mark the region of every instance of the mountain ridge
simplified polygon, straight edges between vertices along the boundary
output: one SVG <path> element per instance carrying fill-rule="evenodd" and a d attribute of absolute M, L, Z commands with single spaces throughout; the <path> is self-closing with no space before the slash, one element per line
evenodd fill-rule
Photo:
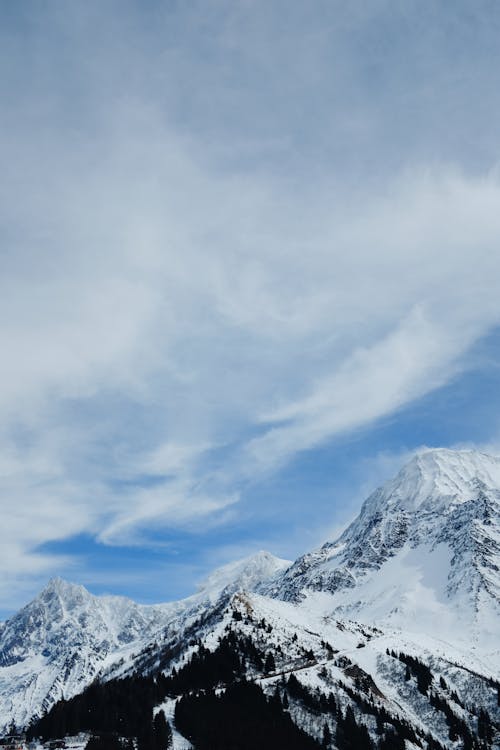
<path fill-rule="evenodd" d="M 293 636 L 299 634 L 299 649 L 321 651 L 327 636 L 337 643 L 375 682 L 388 679 L 392 668 L 378 644 L 400 643 L 415 654 L 439 661 L 449 678 L 454 668 L 445 666 L 446 649 L 461 666 L 460 681 L 466 685 L 468 670 L 481 675 L 484 681 L 500 679 L 499 623 L 500 619 L 500 459 L 479 452 L 436 449 L 417 453 L 395 477 L 373 492 L 363 504 L 358 516 L 338 538 L 290 563 L 263 551 L 220 568 L 208 576 L 195 594 L 181 601 L 155 605 L 140 605 L 125 597 L 91 595 L 83 586 L 52 578 L 36 598 L 0 626 L 0 723 L 5 727 L 13 721 L 23 726 L 62 699 L 76 695 L 95 679 L 108 680 L 135 672 L 180 667 L 193 651 L 191 643 L 202 642 L 212 649 L 231 623 L 255 622 L 249 630 L 253 639 L 260 639 L 257 611 L 282 639 L 266 638 L 270 648 L 297 651 Z M 275 660 L 283 660 L 282 652 L 274 650 Z M 476 686 L 484 700 L 486 688 Z M 361 645 L 367 652 L 356 652 Z"/>

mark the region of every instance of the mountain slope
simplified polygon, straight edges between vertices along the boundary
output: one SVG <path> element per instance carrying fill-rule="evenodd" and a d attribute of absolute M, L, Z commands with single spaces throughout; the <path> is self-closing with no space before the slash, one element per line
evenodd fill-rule
<path fill-rule="evenodd" d="M 329 607 L 340 616 L 428 632 L 430 628 L 453 641 L 468 641 L 473 636 L 473 645 L 498 650 L 498 625 L 500 613 L 500 459 L 471 451 L 430 450 L 416 455 L 393 479 L 377 490 L 365 502 L 358 517 L 338 539 L 298 559 L 267 592 L 273 596 L 296 602 L 311 598 L 313 592 L 330 593 L 332 597 Z"/>
<path fill-rule="evenodd" d="M 36 598 L 0 627 L 0 728 L 12 723 L 22 726 L 33 716 L 38 716 L 61 698 L 69 698 L 84 689 L 94 678 L 117 662 L 130 662 L 150 641 L 161 640 L 169 627 L 176 629 L 185 621 L 208 609 L 222 596 L 226 597 L 241 588 L 252 590 L 264 580 L 271 578 L 290 564 L 264 551 L 217 570 L 203 583 L 196 594 L 184 600 L 160 605 L 139 605 L 125 597 L 91 595 L 83 586 L 70 583 L 58 578 L 52 579 Z"/>
<path fill-rule="evenodd" d="M 231 739 L 239 734 L 234 720 L 245 704 L 234 700 L 234 688 L 245 683 L 260 686 L 277 713 L 285 711 L 299 727 L 321 742 L 326 722 L 338 750 L 375 750 L 382 734 L 387 747 L 412 748 L 479 748 L 479 717 L 484 713 L 493 736 L 500 725 L 499 686 L 480 659 L 428 637 L 415 640 L 397 631 L 387 631 L 327 616 L 320 609 L 239 591 L 205 617 L 185 625 L 155 648 L 150 662 L 139 657 L 135 664 L 147 682 L 139 687 L 142 695 L 149 684 L 152 695 L 151 710 L 163 709 L 195 743 L 196 748 L 214 747 L 204 739 L 197 722 L 203 720 L 202 732 L 217 732 L 209 715 L 203 713 L 203 701 L 209 701 L 215 687 L 220 698 L 229 691 L 233 698 L 224 715 L 220 702 L 211 706 L 216 723 L 224 722 L 226 744 L 215 744 L 219 747 L 248 747 Z M 54 727 L 66 726 L 75 731 L 74 716 L 79 717 L 76 729 L 89 730 L 88 714 L 103 712 L 101 707 L 122 683 L 109 674 L 97 701 L 85 695 L 72 711 L 60 705 L 55 724 L 51 717 L 34 728 L 34 736 L 53 737 Z M 339 738 L 339 733 L 350 713 L 366 742 L 354 746 Z M 250 748 L 260 726 L 258 713 L 247 729 Z M 111 729 L 103 718 L 93 728 Z M 180 718 L 175 707 L 186 704 Z M 487 746 L 498 747 L 498 738 Z M 121 715 L 118 701 L 116 715 Z"/>

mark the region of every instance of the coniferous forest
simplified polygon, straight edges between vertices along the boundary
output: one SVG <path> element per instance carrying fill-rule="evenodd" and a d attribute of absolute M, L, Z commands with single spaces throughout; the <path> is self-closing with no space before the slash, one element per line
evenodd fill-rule
<path fill-rule="evenodd" d="M 424 750 L 442 750 L 442 746 L 431 737 L 417 734 L 413 727 L 367 698 L 360 690 L 342 686 L 351 703 L 342 706 L 333 694 L 311 689 L 301 682 L 293 671 L 275 682 L 273 692 L 264 690 L 258 679 L 248 679 L 248 673 L 265 678 L 275 667 L 274 660 L 250 638 L 228 631 L 212 652 L 200 642 L 185 663 L 167 675 L 160 671 L 148 676 L 136 675 L 106 682 L 95 682 L 82 693 L 67 701 L 62 700 L 29 728 L 27 738 L 45 741 L 86 732 L 90 735 L 86 750 L 167 750 L 172 740 L 172 730 L 160 706 L 165 700 L 175 699 L 175 727 L 199 750 L 242 750 L 286 748 L 290 750 L 307 750 L 335 748 L 339 750 L 405 750 L 405 739 Z M 433 708 L 443 714 L 448 725 L 450 740 L 459 741 L 466 750 L 488 748 L 496 729 L 484 709 L 478 714 L 478 734 L 473 734 L 447 700 L 431 689 L 435 680 L 429 667 L 413 656 L 390 654 L 405 665 L 404 681 L 415 680 L 419 692 L 426 697 Z M 308 734 L 294 722 L 292 707 L 313 717 L 322 728 L 320 736 Z M 367 731 L 370 723 L 376 726 L 376 731 Z M 441 678 L 440 687 L 446 689 L 446 682 Z M 450 701 L 459 700 L 453 693 Z"/>

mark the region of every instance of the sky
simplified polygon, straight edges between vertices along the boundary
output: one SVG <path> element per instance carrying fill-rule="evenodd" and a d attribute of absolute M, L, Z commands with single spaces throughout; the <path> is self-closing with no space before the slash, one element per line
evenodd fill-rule
<path fill-rule="evenodd" d="M 422 446 L 475 447 L 500 454 L 500 94 L 500 5 L 494 0 L 416 1 L 177 0 L 77 0 L 71 3 L 29 0 L 0 7 L 0 363 L 0 616 L 5 617 L 31 598 L 55 574 L 83 584 L 95 593 L 120 593 L 148 603 L 187 596 L 212 568 L 264 549 L 289 560 L 333 537 L 357 512 L 363 499 Z"/>

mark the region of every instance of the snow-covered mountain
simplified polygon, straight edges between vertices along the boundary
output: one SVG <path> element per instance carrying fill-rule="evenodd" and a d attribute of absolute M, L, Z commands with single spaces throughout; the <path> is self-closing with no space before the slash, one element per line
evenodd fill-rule
<path fill-rule="evenodd" d="M 334 595 L 331 601 L 332 611 L 365 622 L 396 625 L 404 629 L 430 631 L 446 635 L 451 640 L 469 640 L 473 634 L 473 643 L 494 649 L 499 648 L 500 586 L 500 459 L 473 451 L 453 451 L 441 449 L 418 453 L 395 477 L 373 493 L 365 502 L 358 517 L 339 538 L 298 559 L 267 592 L 274 596 L 296 602 L 311 597 L 311 592 L 327 592 Z"/>
<path fill-rule="evenodd" d="M 264 552 L 221 568 L 208 577 L 193 596 L 179 602 L 144 607 L 121 597 L 95 597 L 81 587 L 56 579 L 14 617 L 0 627 L 0 725 L 13 721 L 22 726 L 60 699 L 76 695 L 94 679 L 111 680 L 137 670 L 147 675 L 182 667 L 201 646 L 213 650 L 228 631 L 239 633 L 248 647 L 249 638 L 261 653 L 271 653 L 279 671 L 293 673 L 315 690 L 333 690 L 344 709 L 351 700 L 361 717 L 362 695 L 378 700 L 392 716 L 406 717 L 421 738 L 428 732 L 446 747 L 451 708 L 441 707 L 452 699 L 458 719 L 476 732 L 479 706 L 500 722 L 500 459 L 473 451 L 436 450 L 421 451 L 390 481 L 373 493 L 364 503 L 358 517 L 339 538 L 291 563 Z M 318 726 L 299 701 L 290 713 L 298 723 L 318 738 Z M 433 673 L 435 696 L 413 680 L 420 668 Z M 270 691 L 274 678 L 261 675 L 262 685 Z M 259 677 L 256 665 L 247 667 L 252 680 Z M 416 668 L 410 657 L 424 665 Z"/>
<path fill-rule="evenodd" d="M 97 676 L 117 662 L 132 662 L 134 653 L 140 653 L 145 643 L 164 638 L 163 633 L 178 629 L 183 622 L 212 607 L 221 595 L 226 597 L 242 588 L 250 592 L 291 564 L 264 551 L 216 570 L 201 584 L 196 594 L 182 601 L 156 605 L 140 605 L 125 597 L 92 595 L 83 586 L 70 583 L 59 578 L 52 579 L 36 598 L 0 627 L 0 729 L 11 723 L 22 726 L 33 716 L 38 716 L 57 701 L 77 694 Z"/>
<path fill-rule="evenodd" d="M 82 689 L 94 679 L 104 661 L 111 655 L 128 648 L 136 640 L 156 631 L 170 612 L 170 605 L 154 607 L 142 607 L 122 597 L 94 597 L 84 587 L 53 578 L 37 597 L 0 628 L 0 715 L 22 726 L 32 715 L 37 715 L 62 697 L 68 697 Z"/>

